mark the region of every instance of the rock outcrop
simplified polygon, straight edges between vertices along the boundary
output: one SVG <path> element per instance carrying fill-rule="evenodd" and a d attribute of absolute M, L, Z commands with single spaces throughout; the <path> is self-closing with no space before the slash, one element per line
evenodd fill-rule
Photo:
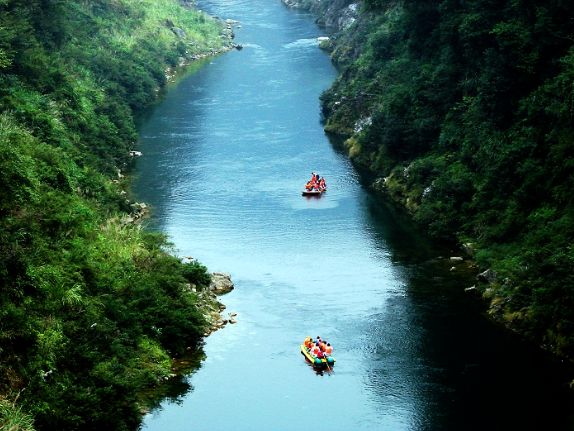
<path fill-rule="evenodd" d="M 477 280 L 481 282 L 490 284 L 499 282 L 498 281 L 498 274 L 494 271 L 490 269 L 487 269 L 487 270 L 477 275 Z"/>
<path fill-rule="evenodd" d="M 314 0 L 310 1 L 306 0 L 282 0 L 282 3 L 293 8 L 307 10 L 313 13 L 317 16 L 316 23 L 323 26 L 328 27 L 336 31 L 341 31 L 346 29 L 358 18 L 360 6 L 360 3 L 352 0 Z"/>
<path fill-rule="evenodd" d="M 171 31 L 177 36 L 183 39 L 187 39 L 187 36 L 184 30 L 175 26 L 171 28 Z"/>
<path fill-rule="evenodd" d="M 230 292 L 234 287 L 233 283 L 232 283 L 230 274 L 225 273 L 221 272 L 213 272 L 211 275 L 212 280 L 209 286 L 209 290 L 216 294 L 220 294 Z"/>

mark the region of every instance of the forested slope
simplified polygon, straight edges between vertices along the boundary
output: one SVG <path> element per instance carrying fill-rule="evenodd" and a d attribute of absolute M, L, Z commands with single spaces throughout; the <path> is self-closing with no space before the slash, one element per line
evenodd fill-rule
<path fill-rule="evenodd" d="M 121 173 L 127 166 L 137 138 L 132 113 L 155 99 L 159 88 L 166 84 L 166 70 L 185 60 L 232 47 L 231 34 L 221 22 L 171 0 L 140 1 L 136 0 L 0 0 L 0 430 L 133 429 L 139 422 L 140 415 L 135 392 L 170 373 L 170 357 L 199 342 L 207 319 L 198 309 L 194 284 L 200 289 L 210 282 L 205 267 L 197 263 L 185 264 L 169 253 L 170 247 L 163 236 L 145 232 L 125 221 L 134 208 L 124 194 Z"/>
<path fill-rule="evenodd" d="M 407 0 L 401 1 L 365 0 L 359 21 L 324 45 L 341 69 L 341 77 L 321 96 L 323 109 L 328 119 L 326 131 L 346 136 L 350 157 L 369 168 L 380 178 L 373 186 L 404 207 L 438 239 L 465 244 L 482 270 L 489 268 L 497 271 L 476 287 L 489 302 L 491 314 L 515 330 L 562 356 L 574 356 L 574 116 L 574 3 L 558 0 Z"/>

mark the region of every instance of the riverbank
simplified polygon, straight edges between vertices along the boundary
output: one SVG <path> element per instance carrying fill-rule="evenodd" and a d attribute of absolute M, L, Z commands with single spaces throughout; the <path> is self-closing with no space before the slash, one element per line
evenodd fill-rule
<path fill-rule="evenodd" d="M 134 202 L 126 191 L 130 165 L 138 154 L 133 114 L 158 98 L 159 90 L 169 83 L 172 68 L 198 58 L 234 48 L 229 24 L 171 0 L 148 2 L 47 2 L 32 0 L 23 4 L 14 0 L 4 3 L 0 11 L 0 46 L 0 239 L 0 274 L 2 314 L 0 321 L 0 424 L 11 429 L 30 428 L 32 421 L 36 430 L 61 429 L 132 429 L 140 423 L 136 392 L 171 374 L 171 357 L 197 346 L 218 319 L 201 309 L 219 307 L 213 297 L 203 300 L 212 276 L 202 264 L 177 258 L 165 235 L 146 231 L 133 222 L 146 214 L 147 206 Z"/>
<path fill-rule="evenodd" d="M 472 245 L 474 261 L 481 271 L 491 270 L 497 274 L 496 279 L 478 283 L 475 290 L 489 305 L 491 317 L 515 332 L 564 359 L 574 360 L 574 307 L 570 269 L 574 263 L 570 244 L 574 206 L 564 193 L 573 175 L 568 163 L 572 145 L 558 138 L 572 133 L 574 122 L 566 113 L 573 80 L 568 71 L 572 62 L 571 28 L 565 20 L 574 15 L 572 6 L 562 6 L 543 12 L 526 5 L 506 4 L 503 14 L 483 5 L 475 9 L 433 7 L 423 10 L 417 6 L 365 0 L 355 21 L 323 45 L 343 73 L 321 96 L 322 111 L 327 119 L 325 131 L 343 136 L 349 157 L 356 163 L 366 167 L 377 177 L 372 188 L 400 206 L 437 241 Z M 530 59 L 507 47 L 519 40 L 539 55 Z M 317 2 L 288 2 L 324 14 L 326 9 Z M 486 17 L 480 31 L 471 30 L 474 12 Z M 500 29 L 517 24 L 524 30 L 520 37 Z M 546 44 L 538 30 L 561 43 Z M 343 14 L 345 3 L 329 2 Z M 536 27 L 541 22 L 552 22 L 552 37 L 548 26 Z"/>
<path fill-rule="evenodd" d="M 175 66 L 171 66 L 165 70 L 166 83 L 174 83 L 174 78 L 179 74 L 182 69 L 185 70 L 192 62 L 211 57 L 228 52 L 234 49 L 241 50 L 243 46 L 234 42 L 235 35 L 233 27 L 241 27 L 238 21 L 231 19 L 224 20 L 218 17 L 213 18 L 218 21 L 222 27 L 220 36 L 223 41 L 223 45 L 218 48 L 211 48 L 206 52 L 198 52 L 190 53 L 188 50 L 185 57 L 180 58 L 179 63 Z M 162 89 L 158 88 L 158 92 Z"/>
<path fill-rule="evenodd" d="M 198 344 L 186 347 L 184 351 L 178 352 L 169 362 L 169 372 L 165 372 L 159 376 L 156 383 L 140 389 L 137 394 L 138 406 L 141 415 L 147 415 L 151 409 L 157 407 L 157 401 L 165 397 L 175 380 L 181 383 L 182 377 L 199 368 L 205 357 L 202 350 L 203 340 L 215 332 L 224 328 L 229 324 L 237 324 L 237 313 L 224 310 L 228 308 L 220 301 L 218 297 L 230 292 L 234 287 L 229 274 L 217 272 L 211 274 L 209 286 L 198 292 L 198 286 L 191 283 L 185 285 L 185 291 L 197 294 L 195 305 L 202 312 L 206 322 L 203 335 Z M 192 256 L 184 259 L 192 261 Z"/>

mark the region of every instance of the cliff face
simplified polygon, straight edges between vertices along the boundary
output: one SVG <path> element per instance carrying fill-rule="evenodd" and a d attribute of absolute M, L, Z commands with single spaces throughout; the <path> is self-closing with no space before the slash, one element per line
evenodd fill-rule
<path fill-rule="evenodd" d="M 317 17 L 316 22 L 320 25 L 328 28 L 332 31 L 340 31 L 349 28 L 358 18 L 360 6 L 360 2 L 354 2 L 351 0 L 280 0 L 286 5 L 293 8 L 310 11 L 314 13 Z"/>

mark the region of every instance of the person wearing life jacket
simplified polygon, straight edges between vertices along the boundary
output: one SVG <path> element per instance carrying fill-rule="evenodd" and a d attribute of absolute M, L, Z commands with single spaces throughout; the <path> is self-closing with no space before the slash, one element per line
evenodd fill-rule
<path fill-rule="evenodd" d="M 325 355 L 324 354 L 320 349 L 319 349 L 317 353 L 317 356 L 315 356 L 319 359 L 323 359 Z"/>
<path fill-rule="evenodd" d="M 307 336 L 307 337 L 304 342 L 305 347 L 308 349 L 310 348 L 311 344 L 311 340 L 310 336 Z"/>
<path fill-rule="evenodd" d="M 319 182 L 320 189 L 321 188 L 322 188 L 326 187 L 326 183 L 324 178 L 322 177 Z"/>
<path fill-rule="evenodd" d="M 312 348 L 312 353 L 314 357 L 317 357 L 318 354 L 321 350 L 319 346 L 319 345 L 318 341 Z"/>
<path fill-rule="evenodd" d="M 333 349 L 331 345 L 330 346 L 330 342 L 329 344 L 328 342 L 325 348 L 325 353 L 330 356 L 332 355 Z"/>
<path fill-rule="evenodd" d="M 322 340 L 319 346 L 322 352 L 325 352 L 326 348 L 326 343 L 323 341 Z"/>

